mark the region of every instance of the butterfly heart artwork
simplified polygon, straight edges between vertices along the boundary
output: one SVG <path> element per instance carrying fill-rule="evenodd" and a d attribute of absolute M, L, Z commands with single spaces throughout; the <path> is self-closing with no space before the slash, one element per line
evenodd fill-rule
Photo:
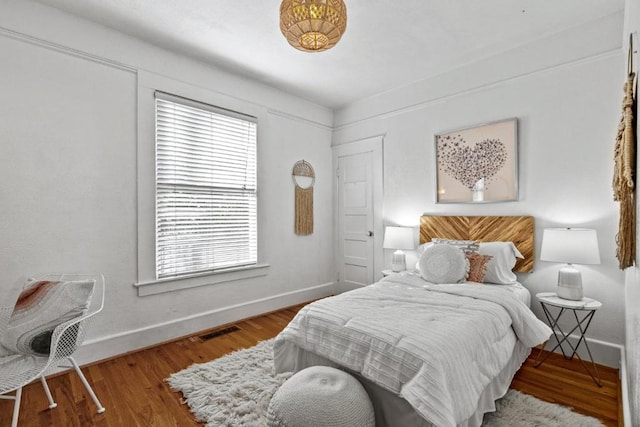
<path fill-rule="evenodd" d="M 498 139 L 486 139 L 471 145 L 458 135 L 452 137 L 448 136 L 439 140 L 438 161 L 444 172 L 455 179 L 471 191 L 479 180 L 484 180 L 485 187 L 497 173 L 501 170 L 505 163 L 507 155 L 504 144 Z"/>
<path fill-rule="evenodd" d="M 436 135 L 437 178 L 438 184 L 437 192 L 438 202 L 466 202 L 503 201 L 516 199 L 515 148 L 515 119 L 444 134 Z"/>

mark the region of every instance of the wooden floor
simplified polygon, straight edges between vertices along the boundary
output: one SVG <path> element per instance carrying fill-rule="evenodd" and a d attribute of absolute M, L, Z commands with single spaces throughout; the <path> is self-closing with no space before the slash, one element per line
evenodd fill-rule
<path fill-rule="evenodd" d="M 600 419 L 606 426 L 623 426 L 622 411 L 620 395 L 620 382 L 617 369 L 597 365 L 603 387 L 598 387 L 577 359 L 565 360 L 563 356 L 555 353 L 550 354 L 548 359 L 538 367 L 534 367 L 534 362 L 539 350 L 534 348 L 532 353 L 512 382 L 511 387 L 522 392 L 546 401 L 572 407 L 574 411 Z M 540 357 L 540 361 L 545 356 L 546 352 Z"/>
<path fill-rule="evenodd" d="M 180 403 L 181 394 L 172 392 L 164 381 L 169 375 L 195 363 L 205 362 L 238 349 L 251 347 L 259 341 L 273 337 L 284 328 L 301 306 L 297 306 L 208 332 L 84 367 L 84 372 L 106 409 L 104 414 L 96 414 L 95 407 L 75 374 L 62 374 L 49 379 L 50 388 L 59 407 L 49 410 L 46 398 L 39 382 L 24 388 L 19 423 L 20 427 L 37 426 L 198 426 L 187 406 Z M 600 373 L 604 384 L 602 388 L 596 386 L 577 361 L 569 361 L 553 356 L 538 368 L 534 368 L 531 357 L 513 380 L 512 387 L 542 399 L 572 407 L 579 412 L 599 418 L 608 426 L 618 426 L 619 414 L 619 384 L 617 370 L 600 366 Z M 0 400 L 0 427 L 10 426 L 13 402 Z M 223 334 L 202 338 L 207 334 L 226 329 Z M 537 354 L 535 349 L 532 358 Z"/>

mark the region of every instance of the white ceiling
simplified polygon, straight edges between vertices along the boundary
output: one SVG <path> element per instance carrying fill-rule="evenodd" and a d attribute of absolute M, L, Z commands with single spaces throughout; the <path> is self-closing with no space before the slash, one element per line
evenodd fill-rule
<path fill-rule="evenodd" d="M 331 108 L 337 108 L 359 99 L 412 83 L 545 36 L 619 11 L 624 8 L 624 0 L 347 0 L 348 22 L 346 33 L 334 48 L 321 53 L 304 53 L 289 46 L 279 30 L 279 0 L 37 0 L 43 3 L 86 18 L 168 49 L 175 50 L 260 81 Z"/>

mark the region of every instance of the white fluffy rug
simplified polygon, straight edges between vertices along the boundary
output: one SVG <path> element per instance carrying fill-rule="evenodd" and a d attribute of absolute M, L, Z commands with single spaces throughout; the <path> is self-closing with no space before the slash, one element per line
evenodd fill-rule
<path fill-rule="evenodd" d="M 265 426 L 267 409 L 271 398 L 277 389 L 291 374 L 274 375 L 272 340 L 266 340 L 249 349 L 237 351 L 207 363 L 193 365 L 186 369 L 172 375 L 167 380 L 172 388 L 183 393 L 184 399 L 198 420 L 205 422 L 207 426 Z M 571 412 L 568 408 L 548 403 L 510 389 L 505 397 L 497 402 L 497 409 L 495 413 L 485 415 L 483 426 L 500 427 L 527 427 L 531 426 L 560 427 L 570 426 L 577 427 L 602 426 L 598 420 Z"/>

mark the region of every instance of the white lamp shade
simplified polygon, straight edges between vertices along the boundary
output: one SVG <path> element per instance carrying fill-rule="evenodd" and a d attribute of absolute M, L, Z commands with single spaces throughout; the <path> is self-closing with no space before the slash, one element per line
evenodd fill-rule
<path fill-rule="evenodd" d="M 410 227 L 386 226 L 383 244 L 383 248 L 388 249 L 397 249 L 404 250 L 415 249 L 414 240 L 414 230 Z"/>
<path fill-rule="evenodd" d="M 600 257 L 596 230 L 592 229 L 576 228 L 549 228 L 544 230 L 542 244 L 540 259 L 544 261 L 559 262 L 570 264 L 600 264 Z"/>

